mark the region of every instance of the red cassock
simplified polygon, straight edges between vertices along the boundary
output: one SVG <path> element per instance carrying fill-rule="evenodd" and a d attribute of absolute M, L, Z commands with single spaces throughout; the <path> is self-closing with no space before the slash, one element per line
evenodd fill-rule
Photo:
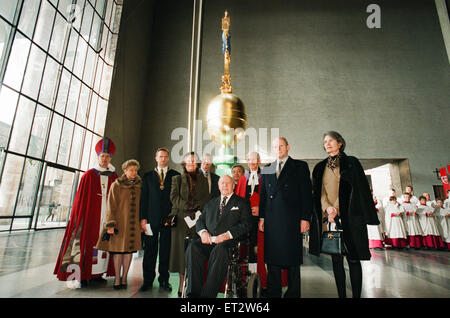
<path fill-rule="evenodd" d="M 92 268 L 94 255 L 97 251 L 94 248 L 99 237 L 102 197 L 100 174 L 98 170 L 94 169 L 90 169 L 83 174 L 80 184 L 76 194 L 70 217 L 61 246 L 54 272 L 58 279 L 63 281 L 76 279 L 77 280 L 89 280 L 103 274 L 92 275 Z M 108 265 L 107 276 L 114 276 L 114 267 L 112 257 L 110 257 Z M 111 185 L 117 178 L 117 173 L 112 173 L 108 178 L 108 182 L 107 193 L 108 193 Z M 77 278 L 77 272 L 82 275 Z M 71 265 L 68 271 L 68 265 Z"/>
<path fill-rule="evenodd" d="M 264 233 L 258 230 L 257 239 L 257 272 L 260 278 L 261 288 L 266 289 L 267 287 L 267 272 L 266 267 L 264 261 Z M 235 192 L 237 195 L 245 198 L 246 194 L 247 184 L 249 175 L 247 174 L 240 178 L 236 187 Z M 254 192 L 250 198 L 250 203 L 251 207 L 259 206 L 260 196 L 261 178 L 259 178 L 258 192 L 254 191 Z M 282 286 L 284 287 L 288 285 L 288 281 L 287 270 L 283 269 L 282 272 Z"/>

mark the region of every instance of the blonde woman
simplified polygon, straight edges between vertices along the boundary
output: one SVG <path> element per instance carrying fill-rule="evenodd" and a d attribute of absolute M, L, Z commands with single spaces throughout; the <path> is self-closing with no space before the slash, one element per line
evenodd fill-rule
<path fill-rule="evenodd" d="M 115 272 L 115 281 L 113 287 L 115 290 L 127 287 L 127 277 L 132 258 L 132 254 L 137 251 L 142 249 L 141 238 L 141 229 L 139 219 L 139 206 L 141 190 L 141 179 L 138 174 L 140 166 L 138 161 L 131 159 L 122 164 L 123 175 L 116 180 L 112 185 L 108 197 L 107 214 L 104 226 L 104 230 L 97 243 L 97 249 L 109 251 L 113 256 Z"/>

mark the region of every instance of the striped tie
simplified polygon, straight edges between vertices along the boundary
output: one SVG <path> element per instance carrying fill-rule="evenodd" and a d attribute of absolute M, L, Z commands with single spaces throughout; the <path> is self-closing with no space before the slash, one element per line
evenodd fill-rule
<path fill-rule="evenodd" d="M 222 212 L 226 204 L 227 198 L 225 195 L 221 203 L 219 210 L 219 218 L 222 214 Z"/>

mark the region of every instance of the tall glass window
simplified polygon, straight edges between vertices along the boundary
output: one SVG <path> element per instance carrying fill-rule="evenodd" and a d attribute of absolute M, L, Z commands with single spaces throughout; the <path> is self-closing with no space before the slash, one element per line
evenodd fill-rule
<path fill-rule="evenodd" d="M 114 60 L 121 17 L 123 0 L 0 0 L 0 231 L 65 227 L 73 201 L 73 197 L 79 183 L 79 177 L 96 163 L 96 156 L 93 147 L 103 136 L 114 65 Z"/>

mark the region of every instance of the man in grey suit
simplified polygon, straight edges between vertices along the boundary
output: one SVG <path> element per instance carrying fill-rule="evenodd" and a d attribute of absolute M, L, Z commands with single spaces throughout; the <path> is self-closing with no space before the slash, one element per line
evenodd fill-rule
<path fill-rule="evenodd" d="M 201 239 L 194 240 L 189 246 L 186 253 L 186 257 L 188 284 L 187 293 L 189 297 L 198 297 L 215 298 L 226 276 L 227 268 L 230 260 L 228 251 L 230 247 L 237 243 L 237 240 L 247 234 L 249 230 L 249 222 L 251 214 L 250 205 L 249 201 L 234 194 L 234 185 L 233 180 L 230 176 L 226 175 L 219 179 L 219 189 L 221 195 L 208 201 L 204 207 L 202 214 L 196 224 L 196 230 Z M 204 263 L 208 259 L 208 275 L 203 289 L 203 276 Z"/>

